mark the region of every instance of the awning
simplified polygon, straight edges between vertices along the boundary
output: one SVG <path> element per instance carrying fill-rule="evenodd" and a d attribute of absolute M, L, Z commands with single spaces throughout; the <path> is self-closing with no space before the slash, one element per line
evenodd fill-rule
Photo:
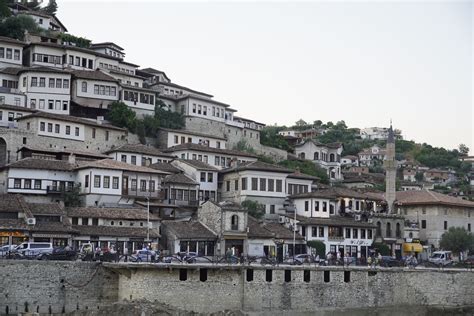
<path fill-rule="evenodd" d="M 406 252 L 423 252 L 423 246 L 419 243 L 404 243 L 403 246 L 403 251 Z"/>

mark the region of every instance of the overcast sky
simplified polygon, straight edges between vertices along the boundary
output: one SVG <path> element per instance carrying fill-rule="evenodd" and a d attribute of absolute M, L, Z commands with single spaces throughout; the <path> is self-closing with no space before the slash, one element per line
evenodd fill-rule
<path fill-rule="evenodd" d="M 388 126 L 391 117 L 395 127 L 401 129 L 405 139 L 423 142 L 452 149 L 465 142 L 474 153 L 473 130 L 473 7 L 471 1 L 419 2 L 341 2 L 198 2 L 118 1 L 111 2 L 58 0 L 58 16 L 73 35 L 88 37 L 94 42 L 111 41 L 125 48 L 127 61 L 165 71 L 173 82 L 214 95 L 216 100 L 231 104 L 240 115 L 268 124 L 290 125 L 301 118 L 308 122 L 319 119 L 325 122 L 343 120 L 352 127 Z"/>

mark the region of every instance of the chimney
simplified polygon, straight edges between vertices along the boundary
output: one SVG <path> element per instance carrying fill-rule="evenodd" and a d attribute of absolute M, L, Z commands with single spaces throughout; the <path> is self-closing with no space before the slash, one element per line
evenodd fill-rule
<path fill-rule="evenodd" d="M 71 154 L 68 156 L 68 162 L 71 164 L 75 164 L 76 162 L 76 158 L 74 154 L 73 153 L 69 153 Z"/>
<path fill-rule="evenodd" d="M 97 116 L 97 120 L 96 118 L 97 124 L 103 125 L 102 124 L 102 123 L 104 120 L 104 116 Z"/>

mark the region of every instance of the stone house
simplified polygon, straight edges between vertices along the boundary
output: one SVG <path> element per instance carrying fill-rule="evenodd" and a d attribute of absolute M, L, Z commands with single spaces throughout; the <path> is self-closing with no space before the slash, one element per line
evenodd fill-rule
<path fill-rule="evenodd" d="M 324 144 L 318 142 L 312 139 L 308 139 L 296 145 L 295 146 L 295 153 L 297 157 L 301 159 L 310 160 L 327 170 L 328 178 L 333 181 L 342 179 L 341 166 L 341 156 L 343 148 L 342 144 L 338 143 Z"/>

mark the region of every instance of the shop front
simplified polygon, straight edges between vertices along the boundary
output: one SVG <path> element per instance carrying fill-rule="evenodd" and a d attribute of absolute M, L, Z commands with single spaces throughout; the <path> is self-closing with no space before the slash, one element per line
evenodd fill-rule
<path fill-rule="evenodd" d="M 26 232 L 17 230 L 15 231 L 0 231 L 0 246 L 7 245 L 17 245 L 22 243 L 23 242 L 28 241 L 29 238 Z"/>

